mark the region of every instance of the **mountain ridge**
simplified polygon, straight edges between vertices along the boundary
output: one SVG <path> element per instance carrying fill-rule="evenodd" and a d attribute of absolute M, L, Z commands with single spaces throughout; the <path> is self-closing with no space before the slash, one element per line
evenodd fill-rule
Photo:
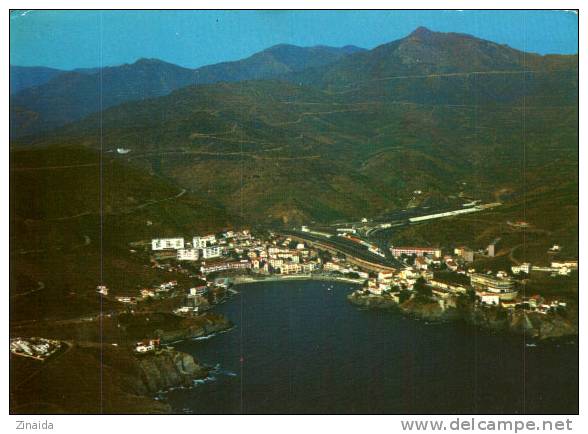
<path fill-rule="evenodd" d="M 578 55 L 541 55 L 520 51 L 505 45 L 482 39 L 468 34 L 435 32 L 420 26 L 406 37 L 380 45 L 370 50 L 352 54 L 332 64 L 310 70 L 305 74 L 286 78 L 324 87 L 341 87 L 360 80 L 372 80 L 383 79 L 387 77 L 435 74 L 442 74 L 524 70 L 528 69 L 548 72 L 562 68 L 578 68 Z"/>
<path fill-rule="evenodd" d="M 25 88 L 11 96 L 11 135 L 16 136 L 42 132 L 82 118 L 87 115 L 124 102 L 166 95 L 176 89 L 191 85 L 270 78 L 310 67 L 320 66 L 362 49 L 351 46 L 346 46 L 341 48 L 321 46 L 313 47 L 300 47 L 281 43 L 241 60 L 209 65 L 194 69 L 186 68 L 154 58 L 141 58 L 132 63 L 105 67 L 98 70 L 91 68 L 57 73 L 45 82 Z"/>
<path fill-rule="evenodd" d="M 12 149 L 24 146 L 44 147 L 59 144 L 78 145 L 113 152 L 120 146 L 131 150 L 127 162 L 151 170 L 183 187 L 221 202 L 233 215 L 282 221 L 330 221 L 343 218 L 354 218 L 404 206 L 414 190 L 429 191 L 430 195 L 450 196 L 458 180 L 477 187 L 467 194 L 492 200 L 493 191 L 501 189 L 519 190 L 524 183 L 521 165 L 530 165 L 526 175 L 538 188 L 543 171 L 555 180 L 559 175 L 553 171 L 553 155 L 558 155 L 560 167 L 572 170 L 577 166 L 577 56 L 555 59 L 529 55 L 477 38 L 418 29 L 409 36 L 370 50 L 352 53 L 329 65 L 306 68 L 298 73 L 288 73 L 271 80 L 249 80 L 185 86 L 166 95 L 121 103 L 43 135 L 25 137 L 11 142 Z M 520 70 L 528 58 L 538 67 L 535 71 Z M 282 57 L 274 61 L 288 59 L 292 52 L 276 47 Z M 389 77 L 402 69 L 414 75 Z M 478 58 L 477 66 L 467 59 Z M 508 69 L 497 72 L 496 65 Z M 241 207 L 241 197 L 249 198 Z M 305 199 L 311 194 L 312 204 Z"/>

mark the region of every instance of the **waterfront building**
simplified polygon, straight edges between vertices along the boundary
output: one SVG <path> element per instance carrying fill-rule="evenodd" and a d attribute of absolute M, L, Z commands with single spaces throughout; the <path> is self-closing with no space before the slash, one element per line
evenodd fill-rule
<path fill-rule="evenodd" d="M 299 264 L 295 263 L 284 263 L 279 267 L 280 269 L 280 273 L 283 274 L 293 274 L 300 273 L 301 271 L 301 267 Z"/>
<path fill-rule="evenodd" d="M 208 274 L 214 272 L 224 271 L 231 270 L 243 270 L 251 268 L 251 263 L 247 260 L 243 260 L 239 261 L 221 261 L 207 262 L 202 264 L 201 269 L 201 274 Z"/>
<path fill-rule="evenodd" d="M 483 293 L 491 293 L 499 295 L 500 300 L 513 300 L 519 294 L 515 287 L 515 282 L 509 278 L 499 278 L 492 275 L 475 273 L 470 276 L 472 285 L 479 296 Z"/>
<path fill-rule="evenodd" d="M 316 263 L 312 262 L 306 262 L 308 263 L 303 263 L 301 266 L 301 271 L 304 273 L 308 273 L 312 272 L 316 270 L 318 266 Z"/>
<path fill-rule="evenodd" d="M 199 287 L 194 287 L 189 289 L 189 296 L 193 296 L 191 297 L 198 296 L 203 296 L 207 294 L 208 292 L 208 287 L 206 286 L 197 286 Z"/>
<path fill-rule="evenodd" d="M 282 259 L 270 258 L 269 261 L 268 261 L 272 268 L 276 269 L 281 268 L 284 262 L 284 260 Z"/>
<path fill-rule="evenodd" d="M 328 261 L 323 265 L 323 269 L 326 271 L 339 271 L 341 267 L 340 265 L 330 261 Z"/>

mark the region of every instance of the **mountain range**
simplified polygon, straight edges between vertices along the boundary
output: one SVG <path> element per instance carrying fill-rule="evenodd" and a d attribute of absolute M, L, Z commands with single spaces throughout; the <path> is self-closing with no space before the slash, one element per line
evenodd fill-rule
<path fill-rule="evenodd" d="M 11 130 L 13 136 L 24 135 L 44 131 L 82 118 L 87 115 L 124 102 L 145 99 L 165 95 L 176 89 L 190 85 L 273 78 L 277 76 L 331 63 L 349 54 L 362 51 L 359 47 L 349 46 L 338 48 L 324 46 L 304 47 L 282 44 L 255 54 L 243 60 L 216 64 L 194 69 L 185 68 L 156 59 L 140 59 L 134 63 L 111 67 L 81 69 L 67 71 L 38 67 L 31 68 L 11 66 Z"/>

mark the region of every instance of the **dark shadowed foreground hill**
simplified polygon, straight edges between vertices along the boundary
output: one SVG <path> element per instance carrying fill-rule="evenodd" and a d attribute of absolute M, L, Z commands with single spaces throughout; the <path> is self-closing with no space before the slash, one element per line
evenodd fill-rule
<path fill-rule="evenodd" d="M 44 149 L 12 152 L 10 164 L 10 239 L 11 291 L 10 295 L 11 321 L 19 321 L 28 318 L 74 317 L 94 312 L 99 308 L 100 301 L 94 289 L 101 280 L 121 291 L 133 289 L 137 286 L 168 279 L 162 272 L 145 267 L 146 261 L 129 252 L 129 242 L 149 239 L 158 234 L 166 235 L 191 234 L 227 226 L 230 220 L 223 209 L 213 202 L 205 200 L 147 171 L 132 167 L 108 153 L 101 159 L 99 153 L 93 150 L 73 147 L 52 147 Z"/>

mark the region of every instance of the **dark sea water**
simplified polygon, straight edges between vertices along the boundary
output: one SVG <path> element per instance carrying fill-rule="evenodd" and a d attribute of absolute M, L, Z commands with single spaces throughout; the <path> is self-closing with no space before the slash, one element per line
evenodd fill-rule
<path fill-rule="evenodd" d="M 260 283 L 238 286 L 239 294 L 215 310 L 226 315 L 236 324 L 234 329 L 205 340 L 181 342 L 175 348 L 188 352 L 205 364 L 217 366 L 210 380 L 191 389 L 174 390 L 165 395 L 176 413 L 376 413 L 395 414 L 495 413 L 503 414 L 538 413 L 558 414 L 578 413 L 578 344 L 572 343 L 526 345 L 531 342 L 511 335 L 494 334 L 458 323 L 432 323 L 410 319 L 390 311 L 364 310 L 350 304 L 345 297 L 354 288 L 349 284 L 306 281 Z"/>

